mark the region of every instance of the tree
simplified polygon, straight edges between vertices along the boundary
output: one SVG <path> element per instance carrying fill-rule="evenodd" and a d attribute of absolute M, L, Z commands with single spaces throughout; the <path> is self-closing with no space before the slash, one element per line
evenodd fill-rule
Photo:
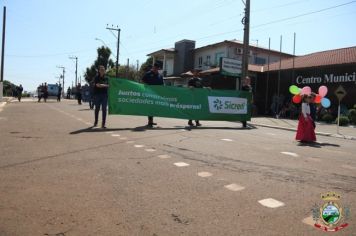
<path fill-rule="evenodd" d="M 153 63 L 153 59 L 154 58 L 151 57 L 147 58 L 146 62 L 143 63 L 140 68 L 138 76 L 140 77 L 138 78 L 142 78 L 145 73 L 150 69 Z"/>
<path fill-rule="evenodd" d="M 89 84 L 97 74 L 97 68 L 101 65 L 105 66 L 106 69 L 110 69 L 110 68 L 114 67 L 114 63 L 112 59 L 110 59 L 111 51 L 108 47 L 106 47 L 102 46 L 97 49 L 97 54 L 98 54 L 97 58 L 91 66 L 86 68 L 85 74 L 84 75 L 85 79 Z"/>
<path fill-rule="evenodd" d="M 129 67 L 125 66 L 119 66 L 118 77 L 120 78 L 124 78 L 126 79 L 138 81 L 140 77 L 139 76 L 139 71 L 138 73 L 134 65 L 130 65 Z M 107 73 L 108 76 L 115 77 L 116 75 L 116 67 L 112 67 Z"/>

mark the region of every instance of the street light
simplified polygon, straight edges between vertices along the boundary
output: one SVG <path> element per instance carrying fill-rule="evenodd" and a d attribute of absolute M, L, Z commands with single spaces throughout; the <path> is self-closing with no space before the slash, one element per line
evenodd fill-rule
<path fill-rule="evenodd" d="M 64 91 L 65 85 L 64 81 L 65 75 L 65 67 L 61 66 L 57 66 L 57 68 L 59 68 L 63 70 L 63 72 L 62 76 L 61 76 L 63 81 L 62 92 L 63 98 L 64 96 Z"/>
<path fill-rule="evenodd" d="M 120 38 L 120 34 L 121 30 L 117 25 L 115 29 L 113 25 L 111 26 L 113 27 L 108 27 L 108 23 L 106 29 L 110 30 L 111 32 L 113 31 L 117 31 L 118 35 L 117 36 L 118 43 L 117 41 L 117 48 L 116 63 L 116 77 L 118 77 L 118 73 L 119 61 L 119 54 Z"/>

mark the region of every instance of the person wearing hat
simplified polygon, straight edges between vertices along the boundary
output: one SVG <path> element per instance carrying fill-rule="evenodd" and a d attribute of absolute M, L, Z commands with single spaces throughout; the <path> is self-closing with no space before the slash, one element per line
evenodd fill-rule
<path fill-rule="evenodd" d="M 194 69 L 193 72 L 193 76 L 192 78 L 188 80 L 188 86 L 190 89 L 197 88 L 203 88 L 203 82 L 201 78 L 199 78 L 199 74 L 198 70 Z M 188 123 L 189 126 L 194 126 L 193 121 L 191 120 L 189 120 Z M 201 122 L 200 124 L 199 120 L 195 120 L 196 126 L 201 126 Z"/>
<path fill-rule="evenodd" d="M 159 65 L 158 63 L 154 63 L 154 64 L 151 69 L 151 70 L 146 73 L 145 74 L 142 79 L 142 82 L 148 85 L 163 85 L 163 79 L 162 75 L 160 75 L 158 71 L 159 69 Z M 151 128 L 154 126 L 152 125 L 157 125 L 157 124 L 153 122 L 153 116 L 148 116 L 148 124 L 147 126 Z"/>

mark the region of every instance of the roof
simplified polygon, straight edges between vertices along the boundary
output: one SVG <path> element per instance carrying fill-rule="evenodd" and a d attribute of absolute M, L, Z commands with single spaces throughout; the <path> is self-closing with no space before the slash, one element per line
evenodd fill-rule
<path fill-rule="evenodd" d="M 259 65 L 249 64 L 248 66 L 248 70 L 254 72 L 263 72 L 263 67 Z M 206 70 L 199 72 L 201 74 L 206 75 L 214 73 L 216 73 L 220 72 L 220 67 L 215 67 L 217 68 L 214 68 Z"/>
<path fill-rule="evenodd" d="M 237 40 L 238 39 L 235 39 L 231 40 L 225 40 L 217 43 L 211 44 L 197 48 L 194 50 L 199 50 L 210 47 L 215 47 L 224 44 L 236 44 L 240 46 L 243 46 L 243 41 Z M 281 52 L 263 47 L 259 46 L 256 44 L 251 44 L 249 45 L 250 49 L 252 49 L 264 51 L 269 51 L 274 54 L 278 54 L 284 55 L 289 57 L 293 57 L 293 55 L 288 53 Z"/>
<path fill-rule="evenodd" d="M 356 46 L 352 47 L 331 50 L 313 53 L 302 56 L 298 56 L 294 58 L 294 68 L 303 68 L 323 66 L 331 65 L 350 64 L 356 64 Z M 293 58 L 283 59 L 281 62 L 281 70 L 284 70 L 293 68 Z M 269 71 L 279 70 L 279 62 L 276 62 L 269 65 Z M 267 65 L 263 65 L 263 71 L 267 71 Z"/>
<path fill-rule="evenodd" d="M 175 48 L 169 48 L 167 49 L 161 49 L 157 51 L 147 54 L 147 56 L 153 56 L 155 54 L 163 54 L 165 52 L 171 53 L 175 53 L 176 52 Z"/>

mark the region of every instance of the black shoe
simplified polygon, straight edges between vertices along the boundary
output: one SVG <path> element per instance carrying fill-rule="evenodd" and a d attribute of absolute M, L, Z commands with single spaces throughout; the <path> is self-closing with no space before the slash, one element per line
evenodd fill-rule
<path fill-rule="evenodd" d="M 97 127 L 97 122 L 95 122 L 93 126 L 93 127 Z"/>
<path fill-rule="evenodd" d="M 194 126 L 193 122 L 191 121 L 189 121 L 188 124 L 190 126 Z"/>
<path fill-rule="evenodd" d="M 203 125 L 199 122 L 196 122 L 196 126 L 198 127 Z"/>
<path fill-rule="evenodd" d="M 101 126 L 102 129 L 106 129 L 107 127 L 104 125 Z"/>

